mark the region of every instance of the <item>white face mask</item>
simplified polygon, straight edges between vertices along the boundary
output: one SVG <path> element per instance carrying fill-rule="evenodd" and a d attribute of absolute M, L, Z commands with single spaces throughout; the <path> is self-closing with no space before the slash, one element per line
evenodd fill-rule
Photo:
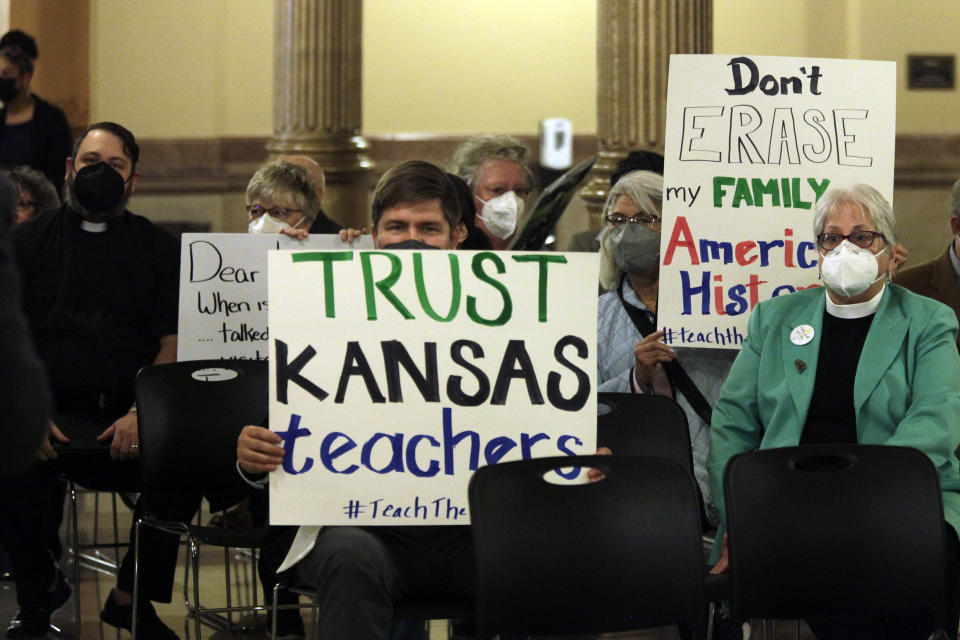
<path fill-rule="evenodd" d="M 477 197 L 484 205 L 481 213 L 477 214 L 478 218 L 482 220 L 487 230 L 496 237 L 504 239 L 513 234 L 516 229 L 518 218 L 522 215 L 524 204 L 523 200 L 512 191 L 510 191 L 487 201 L 485 201 Z"/>
<path fill-rule="evenodd" d="M 879 269 L 877 258 L 879 254 L 875 254 L 868 249 L 861 248 L 844 239 L 839 246 L 825 255 L 821 261 L 821 274 L 824 282 L 829 289 L 846 298 L 857 296 L 865 291 L 873 284 L 886 275 L 878 275 Z"/>
<path fill-rule="evenodd" d="M 284 229 L 289 230 L 296 229 L 307 218 L 302 218 L 296 224 L 292 226 L 285 222 L 277 219 L 266 213 L 250 221 L 248 225 L 248 233 L 272 234 L 277 233 Z"/>

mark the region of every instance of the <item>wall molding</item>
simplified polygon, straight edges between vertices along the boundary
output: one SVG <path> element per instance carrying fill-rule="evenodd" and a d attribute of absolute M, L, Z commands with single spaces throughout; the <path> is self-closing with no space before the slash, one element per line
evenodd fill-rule
<path fill-rule="evenodd" d="M 145 139 L 140 142 L 141 151 L 139 192 L 157 194 L 182 193 L 218 193 L 242 191 L 255 170 L 266 159 L 269 137 L 223 137 L 219 138 L 159 139 Z M 895 183 L 898 188 L 926 188 L 948 186 L 960 178 L 960 134 L 934 135 L 903 134 L 896 136 Z M 442 165 L 448 161 L 453 151 L 469 135 L 394 134 L 365 136 L 369 145 L 368 156 L 375 163 L 374 177 L 378 177 L 386 169 L 406 159 L 423 159 Z M 595 134 L 574 135 L 574 163 L 596 152 L 597 142 Z M 535 163 L 538 158 L 538 141 L 536 136 L 522 135 L 517 136 L 530 146 Z M 327 178 L 335 184 L 336 175 Z"/>

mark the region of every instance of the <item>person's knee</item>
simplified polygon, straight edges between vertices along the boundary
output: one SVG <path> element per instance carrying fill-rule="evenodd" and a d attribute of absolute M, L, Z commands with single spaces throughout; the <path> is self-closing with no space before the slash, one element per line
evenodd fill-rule
<path fill-rule="evenodd" d="M 374 535 L 362 529 L 346 527 L 324 529 L 318 539 L 312 552 L 305 560 L 307 566 L 297 569 L 302 569 L 311 574 L 312 580 L 329 586 L 332 582 L 347 583 L 380 584 L 392 570 L 392 560 L 383 545 Z M 303 575 L 304 571 L 298 570 L 299 575 Z"/>

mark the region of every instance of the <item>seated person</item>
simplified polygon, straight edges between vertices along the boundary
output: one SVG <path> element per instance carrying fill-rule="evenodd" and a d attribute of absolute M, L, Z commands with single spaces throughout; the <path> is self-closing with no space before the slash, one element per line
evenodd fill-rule
<path fill-rule="evenodd" d="M 309 234 L 332 234 L 337 233 L 344 227 L 327 216 L 321 207 L 326 186 L 326 176 L 320 164 L 311 157 L 303 155 L 284 155 L 277 158 L 276 162 L 291 163 L 301 166 L 306 170 L 309 181 L 317 195 L 318 208 L 314 220 L 309 229 Z"/>
<path fill-rule="evenodd" d="M 476 209 L 473 195 L 469 187 L 464 180 L 452 173 L 447 173 L 458 193 L 462 217 L 458 229 L 459 242 L 457 248 L 469 250 L 490 250 L 491 246 L 487 236 L 475 226 Z"/>
<path fill-rule="evenodd" d="M 751 314 L 747 336 L 713 411 L 711 448 L 708 463 L 716 504 L 723 510 L 723 471 L 730 457 L 745 451 L 801 444 L 853 443 L 910 446 L 930 456 L 944 487 L 958 487 L 960 468 L 955 452 L 960 441 L 960 361 L 956 346 L 958 323 L 952 311 L 944 305 L 887 282 L 894 260 L 895 222 L 891 206 L 873 187 L 857 185 L 848 189 L 831 189 L 817 202 L 812 225 L 820 254 L 820 271 L 824 285 L 761 302 Z M 817 637 L 872 637 L 927 638 L 930 623 L 903 616 L 890 616 L 884 620 L 808 621 Z M 957 630 L 957 577 L 955 569 L 960 546 L 956 533 L 960 524 L 960 492 L 944 488 L 943 501 L 953 571 L 948 571 L 948 630 Z M 725 538 L 715 567 L 714 573 L 725 571 L 728 565 Z"/>
<path fill-rule="evenodd" d="M 264 543 L 261 562 L 274 572 L 292 570 L 298 584 L 321 589 L 323 595 L 318 612 L 320 637 L 341 638 L 389 638 L 393 605 L 411 593 L 427 588 L 464 596 L 472 595 L 473 565 L 469 528 L 464 526 L 389 527 L 309 527 L 272 529 Z M 440 249 L 456 248 L 460 212 L 455 188 L 442 170 L 426 162 L 403 163 L 384 174 L 375 191 L 373 205 L 373 237 L 376 248 L 414 241 Z M 238 464 L 246 480 L 265 486 L 264 473 L 274 470 L 283 458 L 280 436 L 262 427 L 246 426 L 238 440 Z M 260 571 L 265 586 L 273 580 L 263 566 Z"/>
<path fill-rule="evenodd" d="M 16 205 L 16 218 L 13 224 L 20 224 L 40 213 L 57 208 L 60 204 L 60 199 L 55 188 L 51 183 L 40 171 L 25 166 L 21 166 L 1 172 L 16 185 L 18 197 Z"/>
<path fill-rule="evenodd" d="M 530 150 L 519 140 L 509 135 L 483 135 L 470 138 L 458 147 L 454 152 L 451 171 L 467 183 L 474 196 L 476 214 L 474 218 L 476 228 L 485 234 L 491 247 L 496 250 L 508 249 L 518 229 L 518 223 L 523 214 L 525 203 L 534 185 L 533 174 L 529 166 Z"/>
<path fill-rule="evenodd" d="M 270 162 L 261 166 L 249 181 L 245 194 L 248 217 L 248 232 L 253 233 L 278 233 L 301 239 L 305 238 L 319 210 L 319 201 L 305 169 L 297 164 L 282 162 Z"/>
<path fill-rule="evenodd" d="M 319 590 L 319 638 L 388 639 L 395 604 L 414 594 L 437 594 L 468 597 L 474 595 L 474 572 L 471 536 L 469 526 L 327 526 L 271 527 L 264 541 L 261 557 L 261 580 L 266 584 L 273 583 L 275 574 L 290 571 L 296 583 Z M 456 248 L 460 213 L 456 190 L 444 171 L 426 162 L 410 161 L 388 170 L 377 185 L 372 203 L 373 240 L 376 248 Z M 245 426 L 237 441 L 238 467 L 245 481 L 258 490 L 252 499 L 265 500 L 266 474 L 281 465 L 284 454 L 281 437 L 263 426 Z"/>
<path fill-rule="evenodd" d="M 663 331 L 655 331 L 659 282 L 662 176 L 650 171 L 634 171 L 625 175 L 612 187 L 604 208 L 604 217 L 608 224 L 602 234 L 600 278 L 602 287 L 609 290 L 600 296 L 598 307 L 598 391 L 633 393 L 655 393 L 675 398 L 687 414 L 695 474 L 707 508 L 708 524 L 716 525 L 705 459 L 709 448 L 709 412 L 736 354 L 736 350 L 683 347 L 674 348 L 662 343 Z M 689 377 L 689 384 L 675 370 L 679 364 Z"/>

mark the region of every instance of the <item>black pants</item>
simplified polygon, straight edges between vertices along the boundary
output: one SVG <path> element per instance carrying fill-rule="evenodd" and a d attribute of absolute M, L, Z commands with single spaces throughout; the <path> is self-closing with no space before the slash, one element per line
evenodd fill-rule
<path fill-rule="evenodd" d="M 474 595 L 474 566 L 472 544 L 468 526 L 402 527 L 326 527 L 322 529 L 313 548 L 293 569 L 297 583 L 317 589 L 321 595 L 319 611 L 320 637 L 382 639 L 389 638 L 394 603 L 412 597 L 427 597 L 434 595 L 470 597 Z"/>
<path fill-rule="evenodd" d="M 21 608 L 35 608 L 41 603 L 56 574 L 56 564 L 48 545 L 49 531 L 48 516 L 44 509 L 57 489 L 57 484 L 63 465 L 55 461 L 39 464 L 27 473 L 0 478 L 3 488 L 0 494 L 0 540 L 9 554 L 15 573 L 18 603 Z M 165 602 L 170 602 L 179 549 L 179 537 L 144 527 L 141 532 L 140 587 L 144 598 Z M 146 512 L 163 519 L 187 521 L 197 512 L 202 495 L 186 493 L 142 493 L 136 505 L 134 521 Z M 98 488 L 107 488 L 111 468 L 122 476 L 135 471 L 136 463 L 115 463 L 107 459 L 95 460 L 88 456 L 87 466 L 103 473 L 105 482 L 97 484 Z M 133 553 L 131 548 L 122 559 L 118 575 L 117 588 L 129 592 L 133 591 Z"/>

